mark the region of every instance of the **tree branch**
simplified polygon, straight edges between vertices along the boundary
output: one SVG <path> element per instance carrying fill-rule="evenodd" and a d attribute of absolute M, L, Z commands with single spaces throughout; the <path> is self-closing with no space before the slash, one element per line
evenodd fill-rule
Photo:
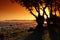
<path fill-rule="evenodd" d="M 38 14 L 39 12 L 38 17 L 40 16 L 40 9 L 38 4 Z"/>
<path fill-rule="evenodd" d="M 48 16 L 45 11 L 45 10 L 47 6 L 47 4 L 43 9 L 43 16 L 45 12 L 46 17 L 47 16 L 48 18 Z"/>
<path fill-rule="evenodd" d="M 38 5 L 36 8 L 35 6 L 35 8 L 38 13 L 38 18 L 40 15 L 40 10 Z"/>
<path fill-rule="evenodd" d="M 33 14 L 32 10 L 30 9 L 29 8 L 30 13 L 36 18 L 37 18 L 37 16 Z"/>
<path fill-rule="evenodd" d="M 36 6 L 35 8 L 38 13 L 38 10 Z"/>

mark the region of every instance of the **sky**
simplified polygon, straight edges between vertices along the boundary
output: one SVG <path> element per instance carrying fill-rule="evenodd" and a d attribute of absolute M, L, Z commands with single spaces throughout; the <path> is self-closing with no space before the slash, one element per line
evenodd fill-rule
<path fill-rule="evenodd" d="M 0 20 L 35 20 L 34 16 L 32 16 L 26 8 L 21 6 L 16 3 L 11 3 L 11 1 L 9 0 L 0 0 Z M 59 14 L 58 13 L 58 15 L 59 15 Z"/>
<path fill-rule="evenodd" d="M 0 20 L 34 20 L 35 19 L 34 16 L 31 15 L 27 9 L 21 6 L 16 3 L 11 3 L 11 1 L 9 0 L 0 0 Z"/>

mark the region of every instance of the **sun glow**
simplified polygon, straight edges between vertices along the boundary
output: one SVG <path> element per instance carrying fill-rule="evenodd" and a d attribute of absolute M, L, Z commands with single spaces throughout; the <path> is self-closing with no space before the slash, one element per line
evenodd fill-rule
<path fill-rule="evenodd" d="M 60 17 L 59 11 L 56 11 L 56 16 Z"/>
<path fill-rule="evenodd" d="M 50 17 L 50 10 L 47 6 L 45 10 L 45 11 L 48 16 L 49 19 Z M 44 7 L 40 6 L 40 15 L 43 16 L 43 8 Z M 56 11 L 56 16 L 59 17 L 60 17 L 59 11 Z M 38 16 L 38 14 L 34 8 L 33 13 L 35 13 L 36 16 Z M 44 13 L 44 19 L 47 19 L 47 17 Z M 55 15 L 55 12 L 53 10 L 52 14 Z"/>
<path fill-rule="evenodd" d="M 43 13 L 43 12 L 44 11 L 40 10 L 40 14 L 42 17 Z"/>
<path fill-rule="evenodd" d="M 47 17 L 48 16 L 44 15 L 44 19 L 47 19 Z"/>
<path fill-rule="evenodd" d="M 0 20 L 36 20 L 34 16 L 30 14 L 29 9 L 28 11 L 25 7 L 21 7 L 23 6 L 16 3 L 12 4 L 9 0 L 1 0 L 0 3 L 1 7 L 0 5 Z M 40 13 L 41 17 L 43 14 L 43 7 L 45 7 L 46 5 L 44 2 L 43 5 L 39 5 L 40 9 L 41 7 L 40 11 L 41 15 Z M 45 10 L 48 16 L 49 18 L 50 16 L 50 10 L 47 6 L 46 9 Z M 37 17 L 38 15 L 38 11 L 37 13 L 35 8 L 32 10 L 34 10 L 33 12 Z M 57 15 L 55 16 L 60 17 L 59 11 L 57 9 L 56 14 Z M 53 11 L 55 9 L 53 6 Z M 46 18 L 46 15 L 43 16 Z M 54 11 L 53 14 L 55 14 Z M 2 5 L 1 6 L 1 4 L 2 4 Z M 41 11 L 41 9 L 42 9 L 42 10 Z"/>
<path fill-rule="evenodd" d="M 55 15 L 55 12 L 52 12 L 53 15 Z"/>
<path fill-rule="evenodd" d="M 50 11 L 48 7 L 47 6 L 45 10 L 46 12 L 46 13 L 50 19 Z M 42 17 L 43 13 L 43 10 L 40 9 L 40 14 Z M 47 19 L 47 17 L 44 13 L 44 18 Z M 43 8 L 42 7 L 42 9 L 43 9 Z"/>
<path fill-rule="evenodd" d="M 45 10 L 46 12 L 46 13 L 50 19 L 50 11 L 48 7 L 47 6 Z"/>

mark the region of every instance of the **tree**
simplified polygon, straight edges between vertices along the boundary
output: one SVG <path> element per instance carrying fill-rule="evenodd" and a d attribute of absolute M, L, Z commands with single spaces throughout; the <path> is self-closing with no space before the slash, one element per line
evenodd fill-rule
<path fill-rule="evenodd" d="M 36 18 L 36 21 L 38 25 L 43 26 L 44 18 L 44 17 L 40 15 L 40 13 L 41 15 L 40 10 L 44 10 L 43 9 L 39 7 L 42 5 L 43 1 L 41 0 L 15 0 L 15 2 L 16 2 L 24 7 L 26 7 L 26 9 L 28 9 L 32 15 Z M 38 16 L 37 16 L 32 12 L 33 10 L 33 6 L 34 8 L 38 14 Z M 43 15 L 44 15 L 44 14 L 43 13 Z"/>
<path fill-rule="evenodd" d="M 36 0 L 15 0 L 16 2 L 27 8 L 34 17 L 37 18 L 37 16 L 33 14 L 32 10 L 33 12 L 33 8 L 31 7 L 34 7 L 38 13 L 39 14 L 40 14 L 39 10 L 40 12 L 39 6 L 40 2 L 39 4 L 39 0 L 38 1 Z"/>
<path fill-rule="evenodd" d="M 51 1 L 47 0 L 13 0 L 24 7 L 26 7 L 26 10 L 27 8 L 30 12 L 36 19 L 37 24 L 41 26 L 42 27 L 43 26 L 44 18 L 43 16 L 46 15 L 48 20 L 48 24 L 49 26 L 50 22 L 53 22 L 53 25 L 55 23 L 56 19 L 56 12 L 55 15 L 52 15 L 52 11 L 53 3 L 57 4 L 56 3 L 54 0 L 49 0 Z M 48 19 L 48 15 L 46 14 L 46 10 L 45 12 L 46 7 L 50 7 L 50 20 Z M 33 6 L 38 14 L 38 16 L 37 16 L 32 12 L 33 10 Z M 44 11 L 43 12 L 43 15 L 41 17 L 40 13 L 41 15 L 40 10 Z M 43 3 L 45 3 L 45 7 L 43 7 Z M 56 10 L 56 4 L 55 6 L 55 12 Z M 42 6 L 42 8 L 39 7 Z M 55 18 L 55 21 L 54 20 Z"/>
<path fill-rule="evenodd" d="M 59 12 L 60 14 L 60 0 L 57 0 L 56 5 Z"/>
<path fill-rule="evenodd" d="M 28 9 L 32 15 L 36 18 L 36 22 L 37 22 L 38 26 L 35 28 L 38 29 L 40 31 L 40 30 L 43 30 L 44 15 L 46 15 L 47 17 L 48 26 L 49 26 L 49 31 L 52 31 L 50 34 L 52 36 L 54 31 L 53 29 L 54 27 L 53 28 L 51 26 L 55 25 L 56 24 L 56 11 L 57 7 L 60 13 L 60 9 L 59 8 L 60 8 L 60 2 L 56 2 L 56 0 L 51 0 L 49 1 L 49 0 L 13 0 L 24 7 L 26 7 L 26 9 Z M 45 9 L 46 9 L 46 7 L 49 7 L 50 8 L 50 18 L 48 18 L 48 15 L 46 13 Z M 38 16 L 37 16 L 33 13 L 33 10 L 35 9 L 38 14 Z M 40 15 L 41 13 L 40 12 L 41 9 L 43 11 L 43 15 L 42 16 Z M 56 8 L 54 10 L 52 10 L 53 6 Z M 50 22 L 53 22 L 53 24 L 50 26 Z M 53 11 L 55 12 L 55 15 L 52 14 Z M 45 6 L 42 5 L 45 3 Z M 42 6 L 42 8 L 40 8 Z M 35 8 L 33 9 L 33 8 Z M 51 29 L 52 28 L 52 29 Z M 51 34 L 52 33 L 52 34 Z M 53 40 L 53 39 L 52 40 Z"/>

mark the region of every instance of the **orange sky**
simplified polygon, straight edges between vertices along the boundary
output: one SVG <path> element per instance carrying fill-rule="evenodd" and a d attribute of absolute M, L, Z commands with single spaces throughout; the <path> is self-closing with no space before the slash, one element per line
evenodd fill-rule
<path fill-rule="evenodd" d="M 24 8 L 25 7 L 20 6 L 16 3 L 12 3 L 8 0 L 0 0 L 0 20 L 31 20 L 36 19 L 28 12 L 29 11 Z"/>
<path fill-rule="evenodd" d="M 16 3 L 11 3 L 10 0 L 0 0 L 0 20 L 34 20 L 35 19 L 34 16 L 31 15 L 28 11 L 28 9 L 27 11 L 24 7 L 20 6 Z"/>

